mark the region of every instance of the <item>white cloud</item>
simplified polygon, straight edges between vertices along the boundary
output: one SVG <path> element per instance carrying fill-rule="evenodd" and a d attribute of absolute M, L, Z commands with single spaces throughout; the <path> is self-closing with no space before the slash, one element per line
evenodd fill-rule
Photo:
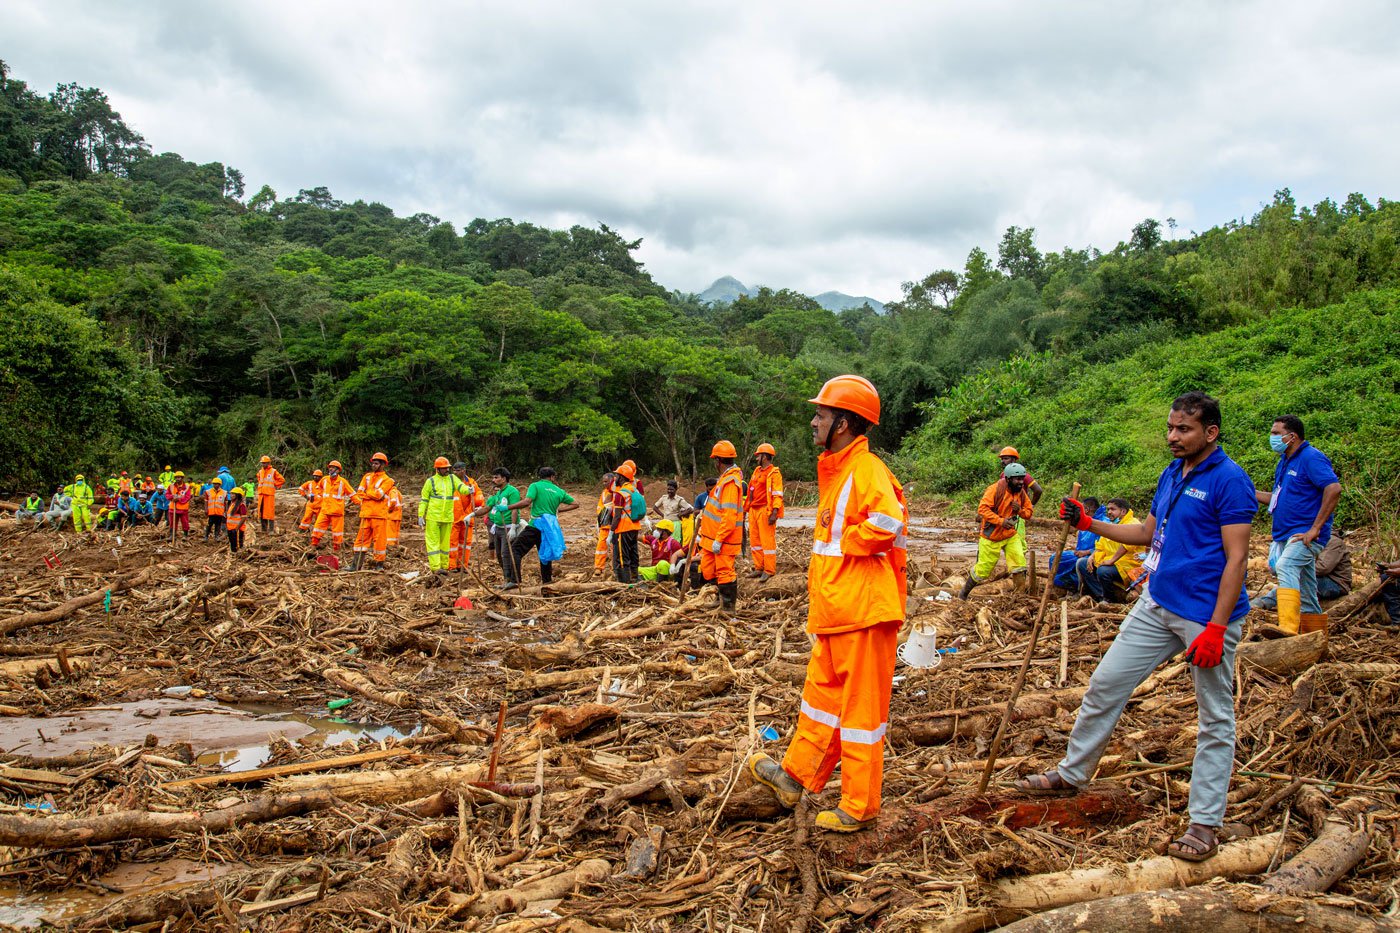
<path fill-rule="evenodd" d="M 698 291 L 722 273 L 768 285 L 896 298 L 900 281 L 960 263 L 974 244 L 992 251 L 1006 225 L 1034 226 L 1042 249 L 1115 245 L 1141 218 L 1174 216 L 1185 231 L 1249 214 L 1284 185 L 1305 202 L 1358 190 L 1384 196 L 1400 151 L 1391 115 L 1400 72 L 1391 44 L 1400 13 L 1387 3 L 1032 3 L 848 5 L 835 3 L 499 4 L 246 3 L 224 6 L 11 1 L 0 8 L 1 57 L 36 90 L 67 80 L 100 87 L 157 149 L 239 166 L 252 186 L 270 182 L 282 195 L 324 183 L 340 198 L 382 201 L 404 215 L 423 210 L 461 224 L 476 216 L 506 216 L 553 225 L 607 223 L 629 237 L 644 237 L 642 258 L 663 285 Z"/>

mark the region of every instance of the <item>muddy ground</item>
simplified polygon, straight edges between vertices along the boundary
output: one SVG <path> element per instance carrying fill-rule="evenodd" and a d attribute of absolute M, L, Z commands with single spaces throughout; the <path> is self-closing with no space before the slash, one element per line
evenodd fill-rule
<path fill-rule="evenodd" d="M 741 764 L 754 749 L 782 753 L 797 713 L 806 654 L 804 572 L 810 544 L 810 491 L 797 486 L 779 537 L 782 575 L 763 586 L 744 578 L 737 612 L 715 610 L 711 593 L 616 585 L 593 575 L 592 491 L 579 494 L 584 510 L 562 516 L 570 550 L 545 591 L 528 562 L 523 589 L 507 595 L 480 539 L 468 574 L 429 577 L 410 501 L 401 545 L 382 572 L 329 573 L 307 557 L 294 494 L 281 494 L 279 535 L 260 535 L 238 556 L 197 536 L 171 544 L 150 530 L 117 535 L 33 532 L 0 518 L 0 923 L 31 927 L 47 920 L 80 928 L 311 930 L 381 929 L 652 930 L 982 929 L 1119 888 L 1061 893 L 1028 907 L 1014 883 L 1059 892 L 1047 873 L 1106 866 L 1120 880 L 1183 829 L 1196 717 L 1188 670 L 1169 662 L 1128 707 L 1090 791 L 1070 803 L 1036 804 L 1005 787 L 1013 777 L 1052 766 L 1063 749 L 1084 685 L 1126 610 L 1054 597 L 986 797 L 974 793 L 1041 599 L 1004 581 L 978 589 L 966 604 L 951 599 L 970 561 L 973 523 L 932 506 L 913 509 L 911 626 L 936 626 L 941 665 L 897 671 L 880 827 L 855 837 L 831 837 L 810 828 L 811 814 L 839 799 L 837 786 L 790 816 L 750 783 Z M 1245 625 L 1257 659 L 1239 664 L 1237 772 L 1218 871 L 1235 880 L 1193 892 L 1232 897 L 1227 912 L 1254 923 L 1353 924 L 1346 929 L 1393 929 L 1397 903 L 1400 761 L 1400 638 L 1371 605 L 1334 606 L 1331 634 L 1278 650 L 1262 637 L 1273 617 L 1254 611 Z M 1336 831 L 1353 834 L 1337 881 L 1283 898 L 1259 886 L 1314 838 Z M 1052 523 L 1033 522 L 1030 541 L 1044 563 L 1060 532 Z M 1252 594 L 1267 584 L 1260 537 L 1249 575 Z M 1076 929 L 1122 929 L 1087 915 Z"/>

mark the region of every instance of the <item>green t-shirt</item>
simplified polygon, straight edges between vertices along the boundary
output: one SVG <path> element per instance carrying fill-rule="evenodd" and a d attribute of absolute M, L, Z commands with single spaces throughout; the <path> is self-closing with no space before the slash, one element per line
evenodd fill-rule
<path fill-rule="evenodd" d="M 525 497 L 532 500 L 531 511 L 536 516 L 546 514 L 556 515 L 560 504 L 575 502 L 574 498 L 551 481 L 547 480 L 540 480 L 531 484 L 528 488 Z"/>
<path fill-rule="evenodd" d="M 514 517 L 508 509 L 509 505 L 519 501 L 521 497 L 518 489 L 514 485 L 508 484 L 498 492 L 487 498 L 486 504 L 489 508 L 488 518 L 493 524 L 502 525 L 512 524 Z"/>

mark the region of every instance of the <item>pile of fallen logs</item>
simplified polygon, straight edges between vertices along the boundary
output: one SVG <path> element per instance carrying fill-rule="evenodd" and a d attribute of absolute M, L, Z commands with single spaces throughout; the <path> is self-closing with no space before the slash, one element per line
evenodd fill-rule
<path fill-rule="evenodd" d="M 1222 847 L 1213 859 L 1193 865 L 1160 854 L 1183 826 L 1196 724 L 1189 665 L 1168 661 L 1135 693 L 1092 784 L 1072 798 L 1025 798 L 1009 782 L 1056 761 L 1095 663 L 1114 637 L 1123 613 L 1068 599 L 1055 601 L 984 795 L 975 790 L 1026 645 L 1037 598 L 1003 582 L 980 589 L 967 604 L 940 597 L 961 567 L 917 548 L 911 622 L 936 627 L 947 652 L 936 669 L 899 668 L 888 738 L 883 810 L 875 828 L 853 836 L 826 836 L 809 825 L 816 807 L 835 803 L 836 787 L 789 815 L 742 770 L 750 751 L 782 752 L 796 716 L 808 649 L 803 574 L 744 583 L 738 612 L 720 613 L 710 592 L 624 586 L 588 577 L 590 549 L 573 546 L 553 584 L 500 592 L 490 567 L 442 585 L 402 558 L 383 573 L 325 573 L 292 542 L 267 537 L 236 557 L 217 548 L 68 540 L 58 567 L 42 560 L 52 541 L 7 534 L 0 522 L 0 898 L 21 896 L 75 928 L 334 930 L 448 928 L 515 930 L 745 929 L 1114 930 L 1396 930 L 1400 803 L 1400 636 L 1375 624 L 1364 597 L 1334 608 L 1332 631 L 1288 639 L 1259 638 L 1267 618 L 1251 619 L 1239 653 L 1237 766 Z M 272 737 L 256 766 L 230 772 L 185 741 L 167 741 L 157 714 L 145 740 L 49 754 L 60 714 L 178 695 L 191 712 L 349 720 L 340 728 L 393 726 L 393 735 L 340 746 Z M 146 889 L 131 870 L 186 859 L 207 873 L 199 883 Z M 805 560 L 797 535 L 782 540 L 787 567 Z M 57 891 L 87 892 L 80 907 L 43 898 Z"/>

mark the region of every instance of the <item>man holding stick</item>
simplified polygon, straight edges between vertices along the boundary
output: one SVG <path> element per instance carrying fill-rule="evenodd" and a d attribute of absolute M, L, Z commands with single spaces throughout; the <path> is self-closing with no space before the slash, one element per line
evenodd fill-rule
<path fill-rule="evenodd" d="M 1015 782 L 1018 790 L 1035 795 L 1072 794 L 1090 779 L 1131 694 L 1157 666 L 1183 649 L 1192 669 L 1198 706 L 1198 734 L 1189 799 L 1190 827 L 1168 846 L 1168 854 L 1187 861 L 1204 861 L 1216 852 L 1232 768 L 1236 730 L 1233 691 L 1234 657 L 1242 621 L 1249 608 L 1244 583 L 1251 521 L 1258 505 L 1249 475 L 1219 448 L 1220 420 L 1219 401 L 1201 392 L 1190 392 L 1173 400 L 1167 423 L 1167 442 L 1176 460 L 1162 472 L 1147 519 L 1142 524 L 1124 525 L 1092 520 L 1077 499 L 1063 500 L 1060 515 L 1074 527 L 1126 545 L 1151 546 L 1143 567 L 1152 574 L 1150 583 L 1123 622 L 1118 635 L 1092 675 L 1063 758 L 1054 770 Z"/>

